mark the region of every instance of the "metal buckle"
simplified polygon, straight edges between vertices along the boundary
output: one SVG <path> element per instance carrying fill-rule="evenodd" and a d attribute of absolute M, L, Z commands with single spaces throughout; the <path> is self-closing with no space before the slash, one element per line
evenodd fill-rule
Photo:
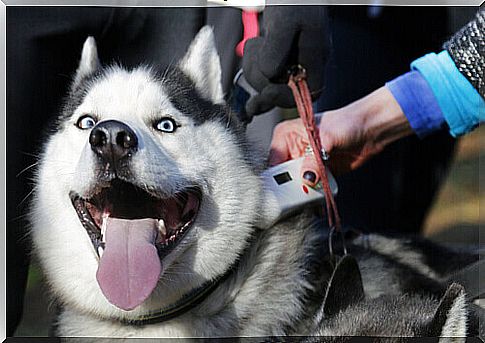
<path fill-rule="evenodd" d="M 299 65 L 294 65 L 289 68 L 288 71 L 288 75 L 293 77 L 296 82 L 306 78 L 307 77 L 306 70 L 302 65 L 298 64 Z"/>

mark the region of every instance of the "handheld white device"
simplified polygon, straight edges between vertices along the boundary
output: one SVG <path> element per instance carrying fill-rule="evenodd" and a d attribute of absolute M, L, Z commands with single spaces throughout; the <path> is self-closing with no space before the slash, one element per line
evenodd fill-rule
<path fill-rule="evenodd" d="M 261 175 L 263 180 L 264 194 L 264 206 L 258 226 L 262 228 L 268 228 L 280 220 L 302 209 L 306 206 L 308 206 L 326 202 L 323 189 L 320 183 L 314 188 L 304 185 L 300 175 L 301 171 L 301 167 L 304 157 L 291 160 L 263 171 Z M 241 68 L 234 78 L 234 85 L 241 88 L 246 92 L 248 97 L 258 94 L 251 86 L 245 78 Z M 327 169 L 327 174 L 331 191 L 334 196 L 337 194 L 338 188 L 337 184 L 332 174 Z M 238 104 L 235 112 L 244 111 L 244 105 Z M 242 101 L 245 103 L 248 99 L 243 97 Z M 316 117 L 322 113 L 317 113 Z"/>
<path fill-rule="evenodd" d="M 270 168 L 262 172 L 263 185 L 265 193 L 265 208 L 261 216 L 260 227 L 267 228 L 284 218 L 307 206 L 325 202 L 325 198 L 323 189 L 320 183 L 314 188 L 307 186 L 302 182 L 301 173 L 301 167 L 304 157 L 298 159 L 292 160 Z M 331 173 L 327 170 L 327 174 L 331 191 L 334 196 L 338 193 L 338 187 L 336 181 Z"/>

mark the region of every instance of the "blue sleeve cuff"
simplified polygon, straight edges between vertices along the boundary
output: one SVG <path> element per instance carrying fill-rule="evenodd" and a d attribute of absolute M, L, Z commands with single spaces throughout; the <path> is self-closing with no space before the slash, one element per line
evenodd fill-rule
<path fill-rule="evenodd" d="M 415 133 L 421 138 L 423 138 L 431 133 L 443 128 L 446 124 L 441 110 L 432 90 L 426 81 L 418 71 L 411 71 L 387 83 L 386 86 L 391 92 L 403 111 Z"/>
<path fill-rule="evenodd" d="M 470 131 L 477 126 L 480 122 L 485 120 L 485 101 L 466 78 L 459 71 L 446 50 L 438 54 L 428 54 L 418 59 L 411 64 L 411 69 L 419 71 L 426 80 L 435 95 L 440 108 L 453 136 L 460 136 Z"/>

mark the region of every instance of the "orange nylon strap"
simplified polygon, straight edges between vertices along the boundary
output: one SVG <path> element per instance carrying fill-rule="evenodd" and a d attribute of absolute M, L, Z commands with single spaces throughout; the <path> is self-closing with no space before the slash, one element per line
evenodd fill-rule
<path fill-rule="evenodd" d="M 311 95 L 306 80 L 306 72 L 303 67 L 298 66 L 290 74 L 288 85 L 291 89 L 297 106 L 298 112 L 302 120 L 308 135 L 308 139 L 313 150 L 315 158 L 321 174 L 321 180 L 325 198 L 328 223 L 330 228 L 335 227 L 336 231 L 341 231 L 341 221 L 335 201 L 329 185 L 328 177 L 326 171 L 326 166 L 321 154 L 322 150 L 318 127 L 317 127 L 312 106 Z"/>

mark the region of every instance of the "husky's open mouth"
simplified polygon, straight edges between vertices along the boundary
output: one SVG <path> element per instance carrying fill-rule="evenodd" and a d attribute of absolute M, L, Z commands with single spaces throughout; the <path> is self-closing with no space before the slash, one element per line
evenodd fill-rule
<path fill-rule="evenodd" d="M 116 179 L 89 199 L 85 199 L 75 192 L 70 192 L 70 197 L 81 223 L 86 230 L 100 259 L 97 274 L 98 283 L 108 300 L 119 308 L 130 310 L 142 303 L 150 294 L 156 285 L 163 266 L 161 260 L 176 247 L 190 229 L 198 213 L 202 194 L 198 188 L 188 188 L 169 198 L 156 197 L 130 183 Z"/>
<path fill-rule="evenodd" d="M 130 220 L 135 220 L 148 218 L 157 220 L 158 232 L 156 243 L 157 250 L 161 258 L 168 254 L 184 236 L 195 219 L 198 212 L 201 198 L 201 192 L 196 186 L 177 193 L 172 198 L 158 198 L 130 183 L 116 179 L 111 182 L 109 187 L 102 188 L 98 193 L 89 199 L 85 199 L 75 192 L 70 193 L 71 200 L 81 222 L 88 234 L 98 255 L 102 255 L 105 245 L 105 231 L 108 218 L 114 218 Z"/>

